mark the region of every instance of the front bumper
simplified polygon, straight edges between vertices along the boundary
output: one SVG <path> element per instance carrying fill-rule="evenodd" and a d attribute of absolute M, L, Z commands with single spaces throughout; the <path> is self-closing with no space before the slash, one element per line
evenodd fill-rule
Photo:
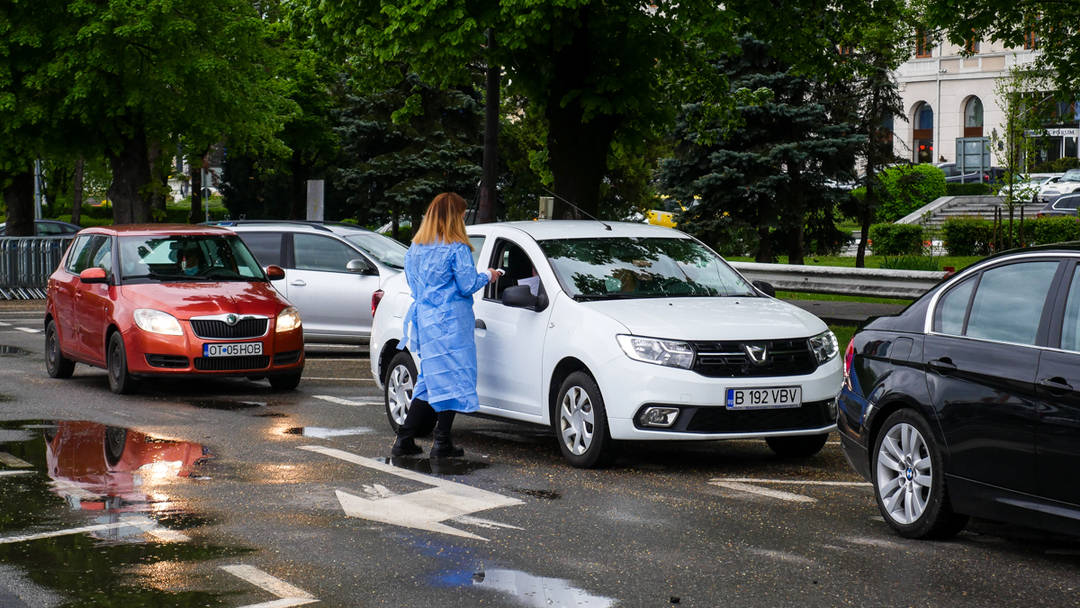
<path fill-rule="evenodd" d="M 150 333 L 134 327 L 123 336 L 127 353 L 129 373 L 139 376 L 174 376 L 197 375 L 233 376 L 271 375 L 294 372 L 303 368 L 305 363 L 302 329 L 278 333 L 271 330 L 261 338 L 217 340 L 199 338 L 193 335 L 189 327 L 185 327 L 184 336 L 173 336 Z M 203 357 L 203 345 L 207 343 L 262 343 L 262 354 L 220 357 Z"/>
<path fill-rule="evenodd" d="M 628 440 L 710 440 L 822 434 L 835 430 L 835 401 L 842 384 L 841 358 L 835 357 L 808 375 L 741 378 L 709 378 L 688 370 L 664 367 L 627 359 L 594 371 L 604 399 L 610 433 L 613 439 Z M 728 410 L 724 404 L 727 388 L 764 388 L 800 385 L 802 392 L 802 407 L 754 410 Z M 639 414 L 649 406 L 675 407 L 681 410 L 671 428 L 645 427 L 639 419 Z"/>

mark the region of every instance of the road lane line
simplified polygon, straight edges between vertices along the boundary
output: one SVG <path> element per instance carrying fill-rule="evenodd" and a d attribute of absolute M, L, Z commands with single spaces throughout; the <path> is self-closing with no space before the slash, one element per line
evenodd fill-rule
<path fill-rule="evenodd" d="M 872 483 L 866 482 L 821 481 L 819 480 L 799 480 L 767 479 L 742 477 L 740 478 L 713 478 L 710 482 L 717 482 L 758 483 L 801 485 L 826 486 L 851 487 L 872 487 Z"/>
<path fill-rule="evenodd" d="M 330 377 L 317 377 L 303 376 L 303 380 L 322 381 L 329 381 L 352 382 L 359 382 L 374 383 L 375 380 L 363 378 L 352 378 Z"/>
<path fill-rule="evenodd" d="M 710 484 L 725 488 L 764 496 L 777 499 L 791 502 L 810 503 L 816 502 L 816 499 L 803 495 L 760 487 L 745 483 L 716 480 L 711 480 Z"/>
<path fill-rule="evenodd" d="M 31 464 L 6 452 L 0 452 L 0 463 L 12 468 L 33 468 Z"/>
<path fill-rule="evenodd" d="M 1 321 L 0 322 L 0 327 L 10 327 L 11 325 L 11 324 Z"/>
<path fill-rule="evenodd" d="M 28 333 L 34 334 L 43 332 L 39 329 L 35 329 L 20 327 L 15 327 L 15 329 L 23 332 Z"/>
<path fill-rule="evenodd" d="M 32 473 L 30 471 L 16 470 L 18 471 L 0 471 L 0 477 L 5 476 L 12 476 L 28 474 Z"/>
<path fill-rule="evenodd" d="M 34 534 L 0 538 L 0 544 L 10 544 L 57 537 L 126 527 L 146 528 L 157 524 L 148 518 L 138 518 L 103 524 L 99 524 L 68 529 Z"/>
<path fill-rule="evenodd" d="M 357 401 L 338 397 L 329 395 L 313 395 L 314 398 L 341 405 L 356 406 L 381 406 L 385 404 L 383 402 L 367 401 Z"/>
<path fill-rule="evenodd" d="M 231 574 L 278 597 L 279 599 L 263 603 L 247 605 L 241 608 L 284 608 L 309 604 L 319 602 L 314 596 L 305 591 L 271 575 L 253 566 L 240 564 L 225 566 L 221 566 L 222 569 Z"/>

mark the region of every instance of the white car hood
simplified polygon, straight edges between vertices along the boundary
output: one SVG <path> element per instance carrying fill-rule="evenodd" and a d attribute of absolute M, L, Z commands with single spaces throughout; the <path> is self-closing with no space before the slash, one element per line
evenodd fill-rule
<path fill-rule="evenodd" d="M 730 340 L 751 339 L 758 340 L 809 337 L 827 330 L 826 324 L 811 313 L 776 299 L 761 297 L 712 297 L 708 298 L 653 298 L 584 302 L 580 304 L 610 317 L 625 326 L 635 335 L 682 340 Z"/>

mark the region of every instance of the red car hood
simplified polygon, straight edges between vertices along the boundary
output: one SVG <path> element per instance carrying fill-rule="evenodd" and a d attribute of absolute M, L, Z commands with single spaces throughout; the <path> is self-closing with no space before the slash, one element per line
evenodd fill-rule
<path fill-rule="evenodd" d="M 268 282 L 235 282 L 160 283 L 125 285 L 121 287 L 122 296 L 132 308 L 153 308 L 173 315 L 179 319 L 187 319 L 194 316 L 227 313 L 264 315 L 273 318 L 288 304 Z"/>

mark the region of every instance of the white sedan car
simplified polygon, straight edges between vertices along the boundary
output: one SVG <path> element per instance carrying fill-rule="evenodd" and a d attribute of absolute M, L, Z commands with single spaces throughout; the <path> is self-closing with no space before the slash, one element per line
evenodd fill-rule
<path fill-rule="evenodd" d="M 835 335 L 814 315 L 764 294 L 702 243 L 676 230 L 649 225 L 587 221 L 542 221 L 476 225 L 467 227 L 478 269 L 493 267 L 505 270 L 504 276 L 475 295 L 479 413 L 552 427 L 564 456 L 575 466 L 591 467 L 605 462 L 615 440 L 700 440 L 763 438 L 778 455 L 807 456 L 818 452 L 835 426 L 836 400 L 843 378 Z M 409 350 L 399 350 L 403 318 L 412 300 L 403 274 L 389 280 L 373 302 L 376 306 L 370 345 L 372 375 L 384 390 L 387 414 L 393 429 L 404 421 L 420 361 Z"/>

